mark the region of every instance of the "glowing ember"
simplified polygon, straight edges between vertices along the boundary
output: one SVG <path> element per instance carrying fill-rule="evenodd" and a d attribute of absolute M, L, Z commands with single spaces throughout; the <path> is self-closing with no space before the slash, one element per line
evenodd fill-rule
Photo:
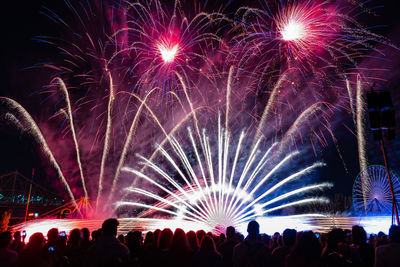
<path fill-rule="evenodd" d="M 165 63 L 169 63 L 173 61 L 177 53 L 178 49 L 178 44 L 173 45 L 162 42 L 157 45 L 157 47 L 160 53 L 162 58 Z"/>
<path fill-rule="evenodd" d="M 287 41 L 293 41 L 302 38 L 304 35 L 304 28 L 303 24 L 296 21 L 291 20 L 284 26 L 282 31 L 281 32 L 282 38 Z"/>

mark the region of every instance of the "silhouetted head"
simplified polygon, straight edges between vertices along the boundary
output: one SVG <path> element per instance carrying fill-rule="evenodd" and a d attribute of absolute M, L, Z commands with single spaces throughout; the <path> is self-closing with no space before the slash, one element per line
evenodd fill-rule
<path fill-rule="evenodd" d="M 70 235 L 69 233 L 68 244 L 70 246 L 75 246 L 79 245 L 82 239 L 81 236 L 81 231 L 79 229 L 75 228 L 76 229 L 71 230 Z"/>
<path fill-rule="evenodd" d="M 400 226 L 396 225 L 392 225 L 389 230 L 389 237 L 391 242 L 400 243 Z"/>
<path fill-rule="evenodd" d="M 236 238 L 238 242 L 242 242 L 244 240 L 244 236 L 240 233 L 237 233 L 236 236 Z"/>
<path fill-rule="evenodd" d="M 352 227 L 351 235 L 353 243 L 358 244 L 358 245 L 365 244 L 367 240 L 367 236 L 366 232 L 363 227 L 356 225 Z"/>
<path fill-rule="evenodd" d="M 154 244 L 154 233 L 150 231 L 146 233 L 144 241 L 144 244 L 149 245 Z"/>
<path fill-rule="evenodd" d="M 168 228 L 164 229 L 160 233 L 157 245 L 160 250 L 164 250 L 169 248 L 172 240 L 173 234 L 172 230 Z"/>
<path fill-rule="evenodd" d="M 288 247 L 292 247 L 295 244 L 297 232 L 295 229 L 285 229 L 283 233 L 283 244 Z"/>
<path fill-rule="evenodd" d="M 178 251 L 186 251 L 190 250 L 187 238 L 185 233 L 183 229 L 177 228 L 174 233 L 172 240 L 171 246 L 171 250 Z"/>
<path fill-rule="evenodd" d="M 156 244 L 157 245 L 158 240 L 161 233 L 161 230 L 160 229 L 156 229 L 154 232 L 154 240 L 156 241 L 154 241 Z"/>
<path fill-rule="evenodd" d="M 270 247 L 271 236 L 270 236 L 266 234 L 262 234 L 261 236 L 261 240 L 264 244 L 266 247 Z"/>
<path fill-rule="evenodd" d="M 13 235 L 14 239 L 15 240 L 21 241 L 21 232 L 20 231 L 16 231 L 16 233 L 15 231 Z"/>
<path fill-rule="evenodd" d="M 59 238 L 59 232 L 57 228 L 52 228 L 48 231 L 47 236 L 48 242 L 56 242 Z"/>
<path fill-rule="evenodd" d="M 88 228 L 82 228 L 81 231 L 82 235 L 82 239 L 86 241 L 88 241 L 90 237 L 90 232 Z"/>
<path fill-rule="evenodd" d="M 321 250 L 321 246 L 318 240 L 313 232 L 309 231 L 300 234 L 298 238 L 298 242 L 293 250 L 298 252 L 303 255 L 304 255 L 305 259 L 310 262 L 310 261 L 319 259 L 320 258 Z"/>
<path fill-rule="evenodd" d="M 121 242 L 119 243 L 125 244 L 125 236 L 123 234 L 119 234 L 121 235 L 118 235 L 117 239 Z"/>
<path fill-rule="evenodd" d="M 251 236 L 255 236 L 259 234 L 259 224 L 255 221 L 253 220 L 248 223 L 247 231 L 250 237 Z"/>
<path fill-rule="evenodd" d="M 204 235 L 206 235 L 206 232 L 203 230 L 199 230 L 196 232 L 197 240 L 200 242 L 201 241 Z"/>
<path fill-rule="evenodd" d="M 341 229 L 332 229 L 327 235 L 327 242 L 328 248 L 332 249 L 336 249 L 339 243 L 340 243 L 344 242 L 345 238 L 345 234 L 343 230 Z"/>
<path fill-rule="evenodd" d="M 7 248 L 11 242 L 12 238 L 11 232 L 7 231 L 0 233 L 0 248 L 2 248 L 0 249 Z"/>
<path fill-rule="evenodd" d="M 226 233 L 227 239 L 235 239 L 236 235 L 235 228 L 233 226 L 229 226 L 228 228 L 227 226 Z"/>
<path fill-rule="evenodd" d="M 209 236 L 207 235 L 205 235 L 202 240 L 200 246 L 200 251 L 216 251 L 214 240 Z"/>
<path fill-rule="evenodd" d="M 225 234 L 223 233 L 222 232 L 219 236 L 219 240 L 220 242 L 224 242 L 226 238 Z"/>
<path fill-rule="evenodd" d="M 126 241 L 126 242 L 130 244 L 130 246 L 140 246 L 142 241 L 142 232 L 138 231 L 131 231 L 127 234 Z"/>
<path fill-rule="evenodd" d="M 196 234 L 194 231 L 189 231 L 187 234 L 188 241 L 190 246 L 193 251 L 198 251 L 196 250 L 200 247 L 199 246 Z"/>
<path fill-rule="evenodd" d="M 104 237 L 105 236 L 111 236 L 115 237 L 117 234 L 117 229 L 119 224 L 118 220 L 114 218 L 110 218 L 110 219 L 105 220 L 102 225 L 102 229 Z"/>
<path fill-rule="evenodd" d="M 39 232 L 36 232 L 38 233 L 34 233 L 31 237 L 30 235 L 29 241 L 27 245 L 27 249 L 40 250 L 41 250 L 45 243 L 45 239 L 43 234 Z"/>

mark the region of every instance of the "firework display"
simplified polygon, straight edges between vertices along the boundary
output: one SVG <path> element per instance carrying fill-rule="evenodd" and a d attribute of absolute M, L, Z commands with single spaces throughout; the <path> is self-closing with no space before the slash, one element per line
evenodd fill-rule
<path fill-rule="evenodd" d="M 341 119 L 352 118 L 352 128 L 357 138 L 359 160 L 361 171 L 367 167 L 364 90 L 376 80 L 360 66 L 365 58 L 379 51 L 379 46 L 394 47 L 388 40 L 363 27 L 356 19 L 360 6 L 343 1 L 259 1 L 256 6 L 240 7 L 232 14 L 222 9 L 187 1 L 168 2 L 155 0 L 118 2 L 104 1 L 66 2 L 75 19 L 68 23 L 50 10 L 46 14 L 67 29 L 65 39 L 40 36 L 37 40 L 55 45 L 63 55 L 63 61 L 41 64 L 54 71 L 55 76 L 40 94 L 44 96 L 43 105 L 52 106 L 51 125 L 46 130 L 58 132 L 64 143 L 63 152 L 51 150 L 60 144 L 49 143 L 45 137 L 57 135 L 42 130 L 42 121 L 35 122 L 27 111 L 13 99 L 0 97 L 3 120 L 14 125 L 16 131 L 30 132 L 42 150 L 76 208 L 76 199 L 83 197 L 92 201 L 95 212 L 89 214 L 78 210 L 81 216 L 96 217 L 114 214 L 123 217 L 133 217 L 154 224 L 167 220 L 198 224 L 209 229 L 242 224 L 252 219 L 270 215 L 318 215 L 318 205 L 328 202 L 322 191 L 333 186 L 317 172 L 328 164 L 320 159 L 321 151 L 332 144 L 343 161 L 341 150 L 335 135 L 335 128 Z M 364 181 L 362 174 L 356 185 L 356 193 L 372 189 L 372 180 Z M 69 171 L 62 166 L 71 157 L 75 163 Z"/>

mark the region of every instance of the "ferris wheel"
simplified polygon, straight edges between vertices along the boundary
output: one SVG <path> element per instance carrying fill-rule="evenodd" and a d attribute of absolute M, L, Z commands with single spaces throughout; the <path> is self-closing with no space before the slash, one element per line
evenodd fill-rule
<path fill-rule="evenodd" d="M 354 209 L 356 212 L 368 214 L 391 214 L 392 210 L 392 197 L 386 169 L 384 166 L 378 165 L 373 165 L 358 174 L 353 186 L 353 195 L 352 200 Z M 400 198 L 400 182 L 396 173 L 391 169 L 390 174 L 392 181 L 394 195 L 398 201 Z"/>

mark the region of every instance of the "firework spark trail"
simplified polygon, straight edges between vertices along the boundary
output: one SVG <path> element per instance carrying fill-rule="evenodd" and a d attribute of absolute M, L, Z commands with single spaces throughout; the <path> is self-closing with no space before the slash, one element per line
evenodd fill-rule
<path fill-rule="evenodd" d="M 256 204 L 260 210 L 272 204 L 282 200 L 298 194 L 303 193 L 310 191 L 321 190 L 325 188 L 329 188 L 333 186 L 333 184 L 329 183 L 320 183 L 322 184 L 317 184 L 303 187 L 298 189 L 293 190 L 287 193 L 281 195 L 261 204 Z M 236 220 L 240 221 L 244 218 L 246 218 L 253 213 L 254 213 L 254 209 L 248 209 L 250 208 L 255 204 L 250 205 L 250 204 L 243 208 L 241 212 L 236 214 Z M 245 213 L 243 213 L 247 210 L 250 210 Z"/>
<path fill-rule="evenodd" d="M 175 146 L 175 150 L 181 161 L 188 172 L 190 176 L 192 181 L 195 181 L 196 185 L 201 188 L 199 181 L 195 172 L 192 167 L 189 160 L 184 151 L 184 150 L 176 139 L 176 138 L 172 137 L 171 138 L 173 142 L 172 144 Z M 186 183 L 193 193 L 195 193 L 195 191 L 191 184 L 181 172 L 179 168 L 175 163 L 174 166 L 177 170 L 177 171 L 185 181 Z M 166 152 L 162 147 L 160 149 L 163 153 L 165 157 L 170 159 L 171 160 L 172 160 Z M 200 199 L 201 204 L 209 213 L 208 205 L 205 205 L 202 199 Z M 191 134 L 189 128 L 188 130 L 189 134 Z"/>
<path fill-rule="evenodd" d="M 136 132 L 136 128 L 138 120 L 141 114 L 141 111 L 147 100 L 147 99 L 152 93 L 156 88 L 155 88 L 148 92 L 143 100 L 142 100 L 137 96 L 134 94 L 131 95 L 137 98 L 141 103 L 138 109 L 132 122 L 125 142 L 123 148 L 117 167 L 115 175 L 113 181 L 111 189 L 109 194 L 108 201 L 110 201 L 113 196 L 117 184 L 119 179 L 120 171 L 125 161 L 127 155 L 128 149 L 134 136 Z"/>
<path fill-rule="evenodd" d="M 170 140 L 170 136 L 171 136 L 178 130 L 179 130 L 186 121 L 193 116 L 193 112 L 189 112 L 179 123 L 178 122 L 175 126 L 170 132 L 169 134 L 165 134 L 166 131 L 162 129 L 163 134 L 164 132 L 165 137 L 158 147 L 163 147 L 165 143 L 169 142 Z M 149 159 L 151 162 L 155 157 L 161 151 L 157 148 L 152 154 Z M 144 172 L 146 170 L 147 166 L 145 165 L 140 171 L 140 172 Z M 135 185 L 135 179 L 133 179 L 131 186 L 132 187 L 136 186 Z M 202 109 L 202 107 L 200 107 L 195 109 L 196 111 Z M 154 113 L 150 112 L 152 116 L 155 116 Z M 145 106 L 148 110 L 150 108 L 145 105 Z M 153 117 L 153 119 L 155 118 L 157 117 Z"/>
<path fill-rule="evenodd" d="M 290 197 L 295 195 L 309 191 L 317 190 L 321 190 L 325 188 L 329 188 L 333 186 L 333 184 L 331 183 L 320 183 L 322 184 L 317 184 L 303 187 L 298 189 L 293 190 L 287 193 L 283 194 L 268 201 L 260 205 L 259 208 L 264 208 L 274 203 Z M 246 217 L 252 213 L 254 212 L 251 210 L 241 215 L 239 214 L 244 212 L 243 211 L 237 214 L 237 220 L 239 220 Z M 251 208 L 251 205 L 247 206 Z M 242 210 L 247 210 L 245 209 L 244 209 Z"/>
<path fill-rule="evenodd" d="M 177 216 L 179 216 L 180 214 L 176 212 L 161 208 L 153 206 L 154 205 L 149 205 L 137 202 L 126 202 L 122 201 L 117 203 L 120 205 L 135 206 L 150 209 L 161 211 L 165 213 L 171 214 Z M 199 222 L 201 220 L 195 219 L 194 219 L 185 215 L 182 215 L 183 217 L 187 218 L 187 219 L 195 222 Z"/>
<path fill-rule="evenodd" d="M 63 80 L 62 79 L 57 77 L 53 80 L 57 81 L 59 86 L 61 90 L 65 95 L 65 97 L 67 105 L 68 117 L 70 124 L 71 131 L 75 147 L 77 161 L 80 173 L 83 190 L 84 190 L 85 198 L 88 199 L 88 194 L 87 190 L 81 161 L 80 154 L 79 146 L 75 130 L 75 126 L 74 124 L 71 105 L 68 90 Z"/>
<path fill-rule="evenodd" d="M 161 146 L 160 148 L 161 153 L 167 158 L 167 159 L 185 182 L 186 184 L 190 189 L 193 194 L 195 191 L 192 185 L 186 177 L 186 176 L 181 170 L 176 163 L 168 153 L 169 152 L 165 151 Z M 189 160 L 187 159 L 185 154 L 179 144 L 175 139 L 176 138 L 172 137 L 171 136 L 172 144 L 175 148 L 174 149 L 179 158 L 184 165 L 188 168 L 187 166 L 190 165 Z M 161 173 L 161 169 L 157 167 L 156 169 L 154 164 L 147 161 L 146 161 L 149 165 L 149 166 L 157 171 L 161 174 L 168 180 L 169 180 L 169 175 L 164 172 Z M 180 186 L 180 191 L 183 193 L 184 192 L 186 197 L 188 196 L 184 190 Z M 200 209 L 205 215 L 205 211 L 202 209 L 196 204 L 196 207 Z M 176 182 L 173 183 L 175 187 L 179 186 Z M 202 201 L 203 208 L 206 208 Z"/>
<path fill-rule="evenodd" d="M 291 140 L 291 139 L 304 121 L 307 120 L 318 111 L 324 112 L 324 111 L 321 106 L 325 106 L 325 107 L 329 106 L 329 103 L 325 102 L 318 102 L 313 104 L 306 109 L 298 116 L 294 122 L 287 131 L 281 141 L 279 147 L 278 151 L 282 151 L 283 147 L 287 142 Z"/>
<path fill-rule="evenodd" d="M 275 147 L 275 145 L 278 143 L 275 143 L 271 145 L 264 155 L 259 161 L 258 165 L 255 168 L 251 175 L 248 179 L 244 187 L 243 186 L 243 190 L 247 191 L 247 190 L 252 183 L 253 181 L 263 169 L 268 161 L 267 155 L 268 157 L 270 153 Z"/>
<path fill-rule="evenodd" d="M 286 156 L 286 157 L 277 164 L 274 167 L 268 174 L 264 176 L 252 190 L 249 194 L 251 196 L 256 192 L 258 188 L 264 184 L 272 175 L 276 173 L 277 170 L 293 157 L 299 154 L 299 152 L 298 151 L 294 151 Z M 236 198 L 234 202 L 233 201 L 233 197 L 230 204 L 228 208 L 228 213 L 234 213 L 233 209 L 237 210 L 240 206 L 242 203 L 235 209 L 236 204 L 239 202 L 239 198 Z M 239 189 L 240 185 L 238 182 L 237 189 L 238 187 Z M 242 176 L 242 180 L 244 178 L 243 174 Z M 237 193 L 232 194 L 235 196 L 236 194 Z"/>
<path fill-rule="evenodd" d="M 226 108 L 225 125 L 225 129 L 228 133 L 229 131 L 229 119 L 230 103 L 231 89 L 232 77 L 234 68 L 232 65 L 229 70 L 227 85 L 226 100 Z"/>
<path fill-rule="evenodd" d="M 345 76 L 345 78 L 346 86 L 349 98 L 349 104 L 351 109 L 354 125 L 357 125 L 356 121 L 357 121 L 356 115 L 356 111 L 354 110 L 353 97 L 352 91 L 351 88 L 350 82 L 347 76 Z"/>
<path fill-rule="evenodd" d="M 11 113 L 7 112 L 4 117 L 5 119 L 5 120 L 9 121 L 14 125 L 16 125 L 14 126 L 18 128 L 17 129 L 22 131 L 23 129 L 24 131 L 24 127 L 18 119 Z"/>
<path fill-rule="evenodd" d="M 136 193 L 152 198 L 169 206 L 172 206 L 176 208 L 181 211 L 183 210 L 182 206 L 180 206 L 173 202 L 169 200 L 152 193 L 146 190 L 144 190 L 137 188 L 128 188 L 127 190 L 131 192 Z M 206 223 L 208 221 L 203 217 L 198 217 L 199 216 L 189 211 L 185 211 L 189 214 L 194 217 L 197 217 L 199 218 L 199 220 Z M 130 202 L 117 202 L 116 205 L 124 205 L 124 203 L 132 203 Z M 181 199 L 177 201 L 180 201 L 180 203 L 182 199 Z"/>
<path fill-rule="evenodd" d="M 180 203 L 188 207 L 198 213 L 198 211 L 191 206 L 188 202 L 178 195 L 161 185 L 141 172 L 127 167 L 123 167 L 121 171 L 126 171 L 136 175 L 144 179 L 159 188 L 166 193 L 176 199 Z M 173 184 L 174 186 L 177 190 L 181 192 L 183 196 L 185 195 L 184 190 L 178 184 L 174 183 Z M 162 170 L 160 171 L 163 177 L 165 175 L 164 174 Z M 129 189 L 136 189 L 131 187 L 127 189 L 131 190 Z M 149 161 L 147 159 L 143 158 L 145 161 Z M 147 192 L 149 191 L 143 190 L 143 192 Z M 201 213 L 200 216 L 204 216 Z M 169 180 L 169 179 L 170 178 L 166 179 Z"/>
<path fill-rule="evenodd" d="M 253 140 L 253 144 L 260 139 L 263 134 L 263 131 L 264 125 L 270 113 L 275 101 L 275 99 L 282 85 L 282 83 L 286 78 L 287 72 L 285 72 L 285 73 L 281 75 L 273 88 L 271 93 L 268 99 L 268 101 L 265 107 L 259 123 L 257 128 L 255 136 Z"/>
<path fill-rule="evenodd" d="M 100 168 L 99 180 L 98 191 L 96 202 L 96 210 L 97 210 L 99 202 L 103 189 L 103 184 L 104 170 L 108 152 L 109 151 L 110 143 L 110 137 L 112 129 L 112 120 L 111 115 L 114 99 L 114 87 L 113 80 L 111 74 L 111 72 L 107 71 L 108 76 L 109 80 L 109 99 L 107 109 L 107 121 L 105 137 L 103 150 Z"/>
<path fill-rule="evenodd" d="M 206 177 L 202 162 L 201 158 L 200 160 L 200 155 L 197 148 L 195 140 L 194 140 L 192 132 L 190 128 L 188 128 L 189 135 L 196 157 L 197 161 L 198 161 L 201 172 L 206 189 L 207 190 L 209 191 L 209 188 Z M 211 204 L 211 207 L 209 208 L 215 212 L 216 212 L 216 208 L 213 201 L 212 200 L 210 195 L 208 195 L 208 199 Z M 202 195 L 203 194 L 204 194 L 202 187 L 199 183 L 198 185 L 200 189 Z"/>
<path fill-rule="evenodd" d="M 152 162 L 141 156 L 138 157 L 143 160 L 143 164 L 145 164 L 163 177 L 169 182 L 178 190 L 188 199 L 190 198 L 188 193 L 176 182 L 166 173 Z M 191 207 L 193 211 L 194 211 L 200 216 L 204 218 L 206 218 L 206 213 L 203 208 L 202 208 L 196 203 L 194 206 L 196 207 Z M 167 152 L 163 152 L 168 156 L 168 160 L 169 160 L 171 164 L 175 164 Z M 189 182 L 185 179 L 187 185 L 189 185 Z M 139 176 L 146 179 L 147 180 L 149 180 L 142 176 Z M 177 167 L 173 166 L 177 169 L 179 168 L 176 166 Z"/>
<path fill-rule="evenodd" d="M 183 89 L 188 103 L 189 103 L 190 109 L 193 115 L 194 124 L 195 126 L 196 132 L 198 136 L 199 140 L 201 140 L 201 136 L 196 113 L 193 103 L 188 93 L 186 85 L 182 77 L 179 73 L 175 73 L 177 76 L 181 84 Z M 204 144 L 201 142 L 200 142 L 203 149 L 204 151 Z"/>
<path fill-rule="evenodd" d="M 152 109 L 145 103 L 142 102 L 146 108 L 149 112 L 151 116 L 156 123 L 159 127 L 166 137 L 166 138 L 173 148 L 175 152 L 175 153 L 179 154 L 179 153 L 176 146 L 173 141 L 171 137 L 171 132 L 169 135 L 166 131 L 157 117 L 154 113 Z M 161 146 L 159 144 L 158 147 L 157 151 L 161 151 L 163 150 Z M 195 109 L 193 107 L 192 114 L 194 118 L 195 113 Z M 185 117 L 185 119 L 180 123 L 183 123 L 186 119 Z M 180 124 L 176 125 L 178 126 L 182 125 Z M 135 96 L 133 93 L 132 96 Z M 148 162 L 150 162 L 149 160 Z M 146 164 L 145 166 L 147 166 Z"/>
<path fill-rule="evenodd" d="M 242 213 L 250 207 L 257 203 L 268 195 L 282 186 L 295 179 L 300 177 L 305 174 L 308 173 L 315 168 L 323 166 L 325 166 L 325 164 L 320 162 L 317 162 L 312 165 L 305 168 L 287 177 L 276 184 L 262 194 L 238 212 L 239 208 L 245 203 L 240 203 L 232 213 L 235 214 L 240 214 Z M 265 183 L 266 179 L 264 180 L 263 178 L 263 182 L 258 184 L 249 194 L 251 197 L 263 183 Z"/>
<path fill-rule="evenodd" d="M 357 74 L 357 138 L 359 157 L 360 171 L 362 172 L 366 170 L 368 164 L 366 152 L 365 127 L 364 119 L 365 115 L 364 116 L 365 108 L 365 103 L 363 93 L 363 89 L 361 81 L 361 77 Z M 365 193 L 366 191 L 365 185 L 363 183 L 362 187 L 363 191 L 364 199 L 366 199 Z M 366 203 L 364 200 L 364 207 L 366 210 Z"/>
<path fill-rule="evenodd" d="M 329 199 L 322 197 L 318 197 L 320 198 L 310 198 L 304 199 L 297 201 L 292 202 L 271 208 L 267 210 L 265 210 L 258 214 L 254 214 L 237 221 L 236 222 L 237 224 L 248 221 L 253 218 L 269 213 L 273 211 L 282 209 L 288 207 L 294 206 L 307 204 L 314 203 L 329 203 Z"/>
<path fill-rule="evenodd" d="M 240 187 L 244 180 L 247 173 L 254 162 L 258 153 L 257 149 L 261 140 L 260 138 L 252 149 L 249 156 L 247 161 L 243 169 L 237 184 L 235 187 L 235 192 L 234 190 L 233 196 L 236 196 L 238 192 L 240 189 Z M 236 198 L 232 197 L 229 204 L 227 209 L 227 213 L 229 213 L 232 207 L 232 205 L 234 206 L 239 200 L 239 198 Z M 235 198 L 235 202 L 234 200 Z"/>
<path fill-rule="evenodd" d="M 10 106 L 10 110 L 16 110 L 20 114 L 21 114 L 24 119 L 28 124 L 28 129 L 34 136 L 49 159 L 51 164 L 53 165 L 56 170 L 58 175 L 61 179 L 75 207 L 80 215 L 82 215 L 74 196 L 68 183 L 66 179 L 63 174 L 61 169 L 52 152 L 39 128 L 33 119 L 27 111 L 17 102 L 9 98 L 5 97 L 0 97 L 1 102 L 9 106 Z"/>

